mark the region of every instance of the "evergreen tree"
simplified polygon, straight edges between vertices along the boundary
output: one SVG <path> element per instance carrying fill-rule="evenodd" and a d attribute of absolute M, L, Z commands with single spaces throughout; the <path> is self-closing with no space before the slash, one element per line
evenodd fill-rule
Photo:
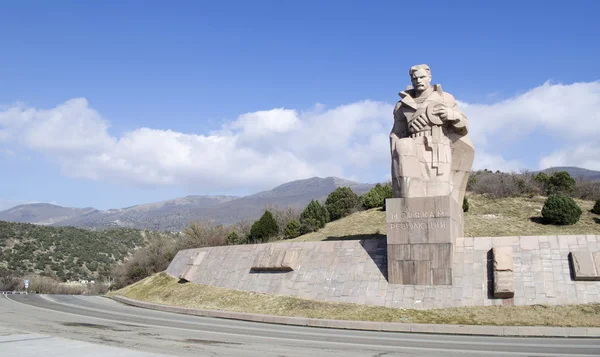
<path fill-rule="evenodd" d="M 350 214 L 353 210 L 357 208 L 358 204 L 358 196 L 348 187 L 339 187 L 332 191 L 328 196 L 325 202 L 325 206 L 329 212 L 330 220 L 336 220 L 344 217 Z"/>
<path fill-rule="evenodd" d="M 231 231 L 226 238 L 226 243 L 229 245 L 235 245 L 240 243 L 240 239 L 238 234 L 234 231 Z"/>
<path fill-rule="evenodd" d="M 321 205 L 318 200 L 312 200 L 303 211 L 301 214 L 300 221 L 301 228 L 300 230 L 302 234 L 304 234 L 316 231 L 319 229 L 324 227 L 329 220 L 329 214 L 325 206 Z"/>
<path fill-rule="evenodd" d="M 295 220 L 291 219 L 287 224 L 284 231 L 284 238 L 286 239 L 290 239 L 298 237 L 301 234 L 300 229 L 300 223 Z"/>
<path fill-rule="evenodd" d="M 363 196 L 362 200 L 362 206 L 367 209 L 378 207 L 383 207 L 385 203 L 385 199 L 393 197 L 392 187 L 388 184 L 382 186 L 382 185 L 378 183 L 368 193 Z"/>
<path fill-rule="evenodd" d="M 271 212 L 267 210 L 260 219 L 253 224 L 250 231 L 249 238 L 250 242 L 264 242 L 277 235 L 279 231 L 278 225 L 276 221 Z"/>

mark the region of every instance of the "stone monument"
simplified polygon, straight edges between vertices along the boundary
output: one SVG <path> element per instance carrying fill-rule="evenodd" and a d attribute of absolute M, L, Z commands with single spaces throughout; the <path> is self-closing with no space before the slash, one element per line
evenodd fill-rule
<path fill-rule="evenodd" d="M 390 136 L 392 183 L 394 198 L 386 200 L 388 261 L 388 282 L 392 284 L 427 285 L 452 285 L 452 258 L 455 239 L 463 234 L 462 203 L 474 156 L 474 148 L 468 135 L 468 121 L 452 95 L 443 91 L 440 84 L 431 85 L 431 72 L 429 66 L 422 64 L 411 67 L 409 71 L 412 86 L 399 93 L 400 99 L 393 110 L 394 123 Z"/>

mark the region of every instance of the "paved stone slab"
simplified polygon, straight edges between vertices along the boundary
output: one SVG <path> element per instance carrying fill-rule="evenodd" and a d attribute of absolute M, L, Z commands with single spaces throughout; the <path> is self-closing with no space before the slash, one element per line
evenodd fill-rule
<path fill-rule="evenodd" d="M 575 252 L 571 252 L 571 258 L 573 273 L 575 280 L 600 280 L 600 277 L 597 270 L 592 252 L 586 251 L 579 251 Z"/>

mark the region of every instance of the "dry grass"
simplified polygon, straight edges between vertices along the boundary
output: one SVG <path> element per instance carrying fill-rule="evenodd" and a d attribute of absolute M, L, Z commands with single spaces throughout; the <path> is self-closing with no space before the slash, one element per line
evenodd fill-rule
<path fill-rule="evenodd" d="M 119 295 L 139 300 L 160 304 L 194 308 L 276 315 L 328 319 L 391 322 L 482 325 L 600 327 L 600 304 L 557 306 L 543 306 L 539 305 L 512 307 L 471 307 L 425 310 L 397 309 L 345 303 L 330 303 L 292 297 L 260 294 L 189 283 L 181 284 L 174 278 L 164 273 L 159 273 L 108 295 Z"/>
<path fill-rule="evenodd" d="M 465 236 L 472 237 L 550 235 L 600 234 L 600 217 L 590 212 L 594 202 L 576 199 L 583 212 L 579 221 L 575 225 L 565 226 L 557 226 L 540 223 L 542 207 L 546 198 L 540 196 L 531 198 L 523 197 L 493 199 L 480 195 L 469 195 L 470 210 L 465 215 Z M 292 241 L 320 241 L 330 239 L 365 239 L 386 235 L 385 212 L 377 208 L 369 210 L 358 212 L 342 219 L 329 223 L 319 231 L 298 237 Z"/>
<path fill-rule="evenodd" d="M 541 213 L 546 197 L 539 196 L 531 198 L 523 197 L 492 199 L 479 195 L 469 196 L 470 211 L 465 214 L 465 236 L 476 237 L 528 235 L 567 235 L 590 234 L 600 234 L 600 224 L 593 219 L 599 217 L 590 212 L 594 204 L 593 201 L 574 199 L 583 211 L 580 219 L 576 224 L 567 226 L 558 226 L 540 223 Z"/>
<path fill-rule="evenodd" d="M 369 238 L 381 234 L 386 235 L 386 217 L 385 212 L 378 208 L 357 212 L 347 217 L 329 223 L 323 228 L 318 231 L 304 235 L 288 241 L 320 241 L 328 239 L 358 239 Z"/>

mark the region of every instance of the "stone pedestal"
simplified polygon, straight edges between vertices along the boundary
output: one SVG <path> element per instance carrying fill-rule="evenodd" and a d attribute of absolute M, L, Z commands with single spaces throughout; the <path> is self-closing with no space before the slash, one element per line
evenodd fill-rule
<path fill-rule="evenodd" d="M 463 236 L 463 228 L 462 207 L 450 196 L 435 196 L 433 197 L 396 198 L 386 199 L 387 244 L 388 258 L 388 283 L 393 284 L 418 285 L 452 285 L 452 260 L 454 243 L 457 237 Z"/>

